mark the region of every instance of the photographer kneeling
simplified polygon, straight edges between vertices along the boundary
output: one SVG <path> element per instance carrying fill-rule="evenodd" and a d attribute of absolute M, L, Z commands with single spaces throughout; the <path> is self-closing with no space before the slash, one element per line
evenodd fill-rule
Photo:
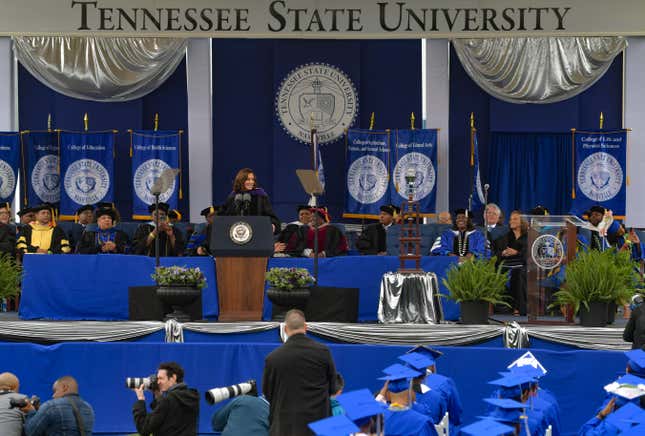
<path fill-rule="evenodd" d="M 146 409 L 144 390 L 145 386 L 141 384 L 135 391 L 138 400 L 133 407 L 133 414 L 136 428 L 138 433 L 143 436 L 149 436 L 152 432 L 156 436 L 193 436 L 197 434 L 199 407 L 199 395 L 197 390 L 190 388 L 183 382 L 184 371 L 176 362 L 168 362 L 159 365 L 155 384 L 150 387 L 154 396 L 151 406 L 152 411 L 148 413 Z"/>
<path fill-rule="evenodd" d="M 4 436 L 22 436 L 24 416 L 23 412 L 18 408 L 13 405 L 17 401 L 26 400 L 26 396 L 18 393 L 19 387 L 19 380 L 13 373 L 5 372 L 0 375 L 0 434 Z"/>
<path fill-rule="evenodd" d="M 25 436 L 58 435 L 79 435 L 91 436 L 95 418 L 93 408 L 79 396 L 77 380 L 70 376 L 65 376 L 57 379 L 53 386 L 53 398 L 43 404 L 36 410 L 36 404 L 29 401 L 21 410 L 26 413 L 24 429 Z"/>

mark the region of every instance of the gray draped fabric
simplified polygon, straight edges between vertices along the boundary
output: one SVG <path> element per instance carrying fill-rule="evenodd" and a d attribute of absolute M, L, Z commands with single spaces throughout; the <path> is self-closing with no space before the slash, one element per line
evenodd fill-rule
<path fill-rule="evenodd" d="M 442 314 L 441 305 L 438 298 L 439 288 L 436 274 L 429 272 L 423 273 L 405 274 L 394 272 L 384 274 L 381 283 L 378 311 L 378 320 L 382 323 L 426 323 L 435 324 L 442 321 Z"/>
<path fill-rule="evenodd" d="M 573 97 L 593 85 L 607 70 L 615 57 L 626 48 L 627 43 L 624 37 L 518 37 L 516 38 L 456 39 L 452 41 L 456 52 L 464 68 L 471 78 L 483 89 L 494 97 L 510 103 L 553 103 Z"/>
<path fill-rule="evenodd" d="M 185 57 L 187 40 L 172 38 L 71 37 L 67 36 L 23 36 L 14 38 L 14 50 L 17 58 L 26 69 L 45 85 L 64 95 L 75 98 L 105 102 L 121 102 L 139 98 L 155 90 L 170 76 Z"/>

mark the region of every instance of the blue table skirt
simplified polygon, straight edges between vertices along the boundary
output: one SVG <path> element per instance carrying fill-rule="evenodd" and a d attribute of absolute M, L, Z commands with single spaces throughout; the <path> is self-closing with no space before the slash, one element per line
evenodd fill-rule
<path fill-rule="evenodd" d="M 150 286 L 155 284 L 150 277 L 154 269 L 154 258 L 130 255 L 26 255 L 24 261 L 24 272 L 20 314 L 21 319 L 90 320 L 128 320 L 128 288 L 135 286 Z M 319 282 L 321 286 L 344 287 L 355 287 L 360 288 L 359 321 L 376 321 L 381 277 L 384 273 L 398 269 L 398 258 L 383 256 L 348 256 L 319 260 Z M 186 257 L 182 258 L 161 258 L 162 265 L 199 266 L 205 273 L 208 282 L 202 296 L 204 318 L 215 319 L 219 314 L 214 261 L 208 257 Z M 454 257 L 425 257 L 422 261 L 422 269 L 438 274 L 441 293 L 448 294 L 441 281 L 447 269 L 456 261 Z M 313 260 L 300 258 L 270 258 L 269 267 L 304 267 L 313 270 Z M 453 301 L 443 298 L 444 317 L 449 320 L 458 320 L 460 307 Z M 271 315 L 271 303 L 265 298 L 263 317 L 267 321 Z"/>

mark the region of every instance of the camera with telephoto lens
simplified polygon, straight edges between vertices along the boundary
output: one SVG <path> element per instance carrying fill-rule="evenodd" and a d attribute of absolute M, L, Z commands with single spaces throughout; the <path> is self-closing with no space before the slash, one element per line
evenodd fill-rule
<path fill-rule="evenodd" d="M 252 379 L 251 380 L 230 386 L 211 389 L 205 393 L 205 399 L 210 405 L 241 395 L 250 395 L 257 396 L 257 389 L 256 380 Z"/>
<path fill-rule="evenodd" d="M 31 398 L 20 398 L 22 399 L 11 398 L 9 401 L 9 409 L 18 408 L 22 408 L 27 406 L 28 402 L 32 402 L 31 403 L 35 409 L 38 409 L 40 405 L 40 398 L 34 394 Z"/>
<path fill-rule="evenodd" d="M 155 391 L 160 389 L 157 382 L 157 375 L 153 374 L 147 377 L 130 377 L 126 378 L 126 387 L 129 389 L 138 389 L 143 384 L 144 390 Z"/>

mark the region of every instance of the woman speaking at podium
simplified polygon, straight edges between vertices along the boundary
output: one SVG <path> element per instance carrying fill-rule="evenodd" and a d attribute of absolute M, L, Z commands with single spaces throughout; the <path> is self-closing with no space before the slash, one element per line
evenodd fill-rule
<path fill-rule="evenodd" d="M 278 233 L 281 229 L 281 225 L 280 221 L 273 211 L 268 195 L 263 189 L 258 187 L 255 175 L 252 169 L 248 168 L 244 168 L 238 171 L 233 184 L 233 190 L 228 197 L 224 206 L 222 215 L 237 216 L 266 216 L 270 217 L 274 234 Z"/>

